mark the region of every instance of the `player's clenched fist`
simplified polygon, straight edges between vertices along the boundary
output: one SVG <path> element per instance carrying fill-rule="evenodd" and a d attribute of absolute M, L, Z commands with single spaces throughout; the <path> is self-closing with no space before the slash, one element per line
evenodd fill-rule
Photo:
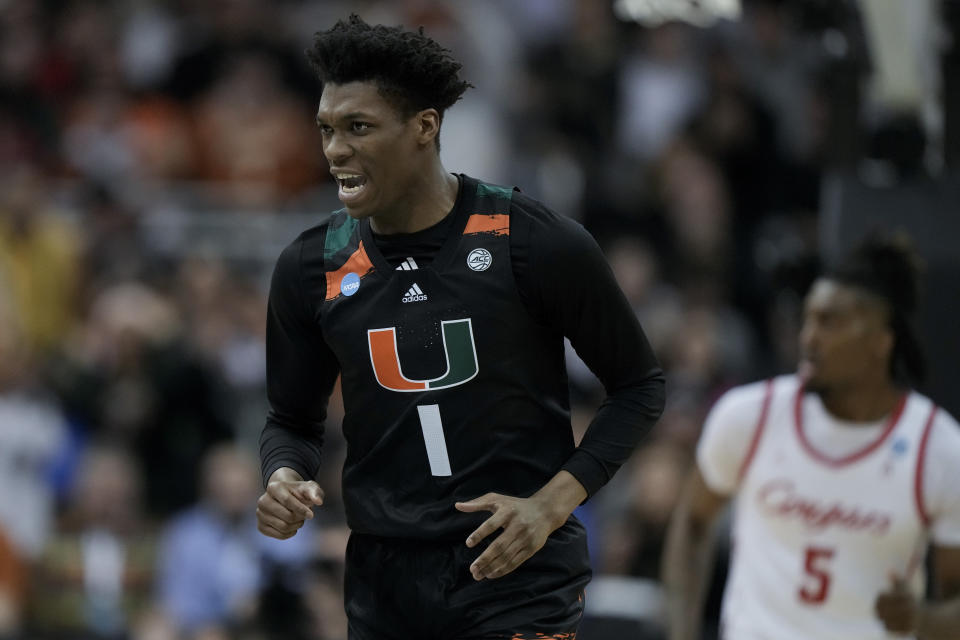
<path fill-rule="evenodd" d="M 322 505 L 324 493 L 315 481 L 304 481 L 298 473 L 288 468 L 280 468 L 271 475 L 265 491 L 258 500 L 256 511 L 259 531 L 265 535 L 280 539 L 290 538 L 301 528 L 306 520 L 313 517 L 312 507 Z"/>
<path fill-rule="evenodd" d="M 897 578 L 892 578 L 892 584 L 891 589 L 879 595 L 875 601 L 875 612 L 877 616 L 883 623 L 887 631 L 898 634 L 911 634 L 916 631 L 921 613 L 921 607 L 914 595 L 910 593 L 904 580 Z"/>

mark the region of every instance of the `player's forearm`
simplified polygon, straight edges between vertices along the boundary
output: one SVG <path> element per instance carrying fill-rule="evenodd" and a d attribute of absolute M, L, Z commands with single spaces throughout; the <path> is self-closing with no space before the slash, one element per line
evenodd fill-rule
<path fill-rule="evenodd" d="M 578 447 L 563 466 L 581 481 L 589 495 L 593 495 L 606 484 L 634 452 L 653 427 L 663 410 L 665 396 L 663 374 L 657 367 L 640 374 L 637 379 L 614 390 L 608 390 L 608 396 L 592 421 Z"/>
<path fill-rule="evenodd" d="M 681 504 L 673 517 L 666 542 L 662 572 L 667 595 L 669 631 L 671 640 L 697 640 L 700 636 L 703 604 L 709 577 L 712 573 L 714 542 L 712 527 L 705 523 L 698 523 L 692 518 L 686 505 Z"/>
<path fill-rule="evenodd" d="M 553 531 L 563 525 L 577 506 L 587 498 L 587 493 L 584 487 L 573 475 L 566 471 L 560 471 L 553 478 L 530 498 L 541 503 Z"/>
<path fill-rule="evenodd" d="M 276 419 L 272 411 L 260 436 L 260 449 L 261 471 L 264 487 L 268 483 L 272 474 L 281 467 L 287 467 L 295 471 L 305 479 L 314 478 L 320 465 L 320 457 L 323 441 L 322 429 L 309 430 L 303 429 L 294 429 Z"/>
<path fill-rule="evenodd" d="M 918 637 L 922 640 L 955 640 L 960 637 L 960 597 L 956 597 L 949 600 L 938 602 L 932 602 L 925 604 L 921 611 L 918 626 Z"/>

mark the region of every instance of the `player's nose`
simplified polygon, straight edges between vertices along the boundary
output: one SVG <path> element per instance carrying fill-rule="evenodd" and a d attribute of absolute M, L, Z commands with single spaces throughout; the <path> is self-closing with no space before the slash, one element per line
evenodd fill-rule
<path fill-rule="evenodd" d="M 329 136 L 324 146 L 324 154 L 331 166 L 339 166 L 352 155 L 353 150 L 344 138 L 344 136 L 335 132 Z"/>

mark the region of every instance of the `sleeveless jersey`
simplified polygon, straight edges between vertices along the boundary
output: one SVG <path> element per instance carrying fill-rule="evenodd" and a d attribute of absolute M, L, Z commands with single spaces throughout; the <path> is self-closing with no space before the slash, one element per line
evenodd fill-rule
<path fill-rule="evenodd" d="M 839 459 L 816 449 L 805 434 L 806 407 L 812 400 L 795 375 L 769 381 L 761 416 L 743 468 L 735 507 L 732 556 L 723 607 L 723 638 L 730 640 L 811 639 L 861 640 L 890 638 L 873 612 L 875 597 L 891 587 L 891 575 L 907 578 L 910 589 L 920 598 L 925 584 L 921 559 L 926 547 L 926 519 L 922 504 L 922 459 L 936 408 L 929 399 L 915 392 L 905 394 L 872 444 Z"/>
<path fill-rule="evenodd" d="M 320 313 L 324 337 L 340 364 L 345 412 L 343 431 L 348 444 L 342 482 L 347 521 L 353 532 L 403 538 L 461 538 L 490 515 L 457 512 L 453 504 L 492 492 L 524 497 L 533 494 L 557 472 L 574 450 L 561 334 L 533 322 L 516 290 L 510 256 L 511 189 L 484 184 L 463 176 L 449 236 L 429 266 L 392 268 L 377 250 L 368 220 L 355 220 L 342 211 L 332 214 L 325 236 L 326 295 Z"/>

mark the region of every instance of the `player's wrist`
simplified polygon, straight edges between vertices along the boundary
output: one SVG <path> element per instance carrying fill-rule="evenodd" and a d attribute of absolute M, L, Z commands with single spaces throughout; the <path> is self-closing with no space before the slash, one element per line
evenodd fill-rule
<path fill-rule="evenodd" d="M 280 467 L 273 472 L 268 479 L 268 483 L 277 481 L 282 482 L 300 482 L 304 481 L 303 477 L 295 470 L 289 467 Z"/>
<path fill-rule="evenodd" d="M 547 518 L 554 530 L 563 525 L 577 506 L 588 496 L 584 487 L 573 475 L 566 471 L 561 471 L 532 497 L 540 502 Z"/>

